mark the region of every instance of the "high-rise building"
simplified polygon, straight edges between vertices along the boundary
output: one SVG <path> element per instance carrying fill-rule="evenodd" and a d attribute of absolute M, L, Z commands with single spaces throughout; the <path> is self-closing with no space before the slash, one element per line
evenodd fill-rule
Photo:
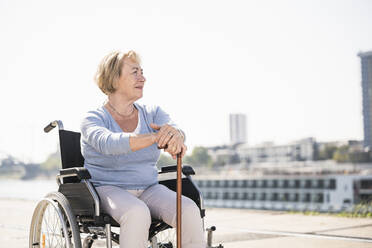
<path fill-rule="evenodd" d="M 247 140 L 246 135 L 246 116 L 243 114 L 230 114 L 230 139 L 231 145 L 246 143 Z"/>
<path fill-rule="evenodd" d="M 372 149 L 372 51 L 367 52 L 361 52 L 357 54 L 361 59 L 361 70 L 362 78 L 361 76 L 362 92 L 363 113 L 364 135 L 364 146 Z"/>

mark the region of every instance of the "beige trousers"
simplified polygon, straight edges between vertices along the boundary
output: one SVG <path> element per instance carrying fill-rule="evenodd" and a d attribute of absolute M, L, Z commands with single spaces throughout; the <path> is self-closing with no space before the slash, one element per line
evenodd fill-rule
<path fill-rule="evenodd" d="M 101 205 L 104 211 L 112 216 L 120 225 L 120 248 L 147 248 L 147 242 L 151 221 L 151 217 L 162 220 L 172 227 L 176 227 L 176 193 L 170 190 L 166 187 L 160 184 L 156 184 L 144 190 L 125 190 L 119 187 L 113 186 L 101 186 L 96 188 L 101 200 Z M 206 246 L 200 213 L 199 209 L 195 203 L 189 198 L 182 196 L 182 248 L 205 248 Z"/>

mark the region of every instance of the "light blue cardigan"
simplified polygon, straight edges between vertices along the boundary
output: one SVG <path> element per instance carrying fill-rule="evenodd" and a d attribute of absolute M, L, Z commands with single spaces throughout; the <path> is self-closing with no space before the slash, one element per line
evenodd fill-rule
<path fill-rule="evenodd" d="M 142 105 L 135 103 L 135 106 L 138 110 L 139 121 L 135 130 L 131 133 L 124 132 L 116 122 L 106 108 L 102 106 L 93 111 L 89 111 L 83 119 L 81 125 L 81 148 L 82 154 L 85 159 L 84 165 L 88 170 L 92 177 L 91 181 L 95 186 L 110 185 L 115 185 L 127 189 L 144 189 L 158 182 L 158 178 L 156 164 L 160 155 L 160 151 L 155 144 L 143 149 L 134 152 L 130 150 L 129 141 L 130 134 L 140 134 L 157 132 L 150 127 L 150 123 L 154 123 L 158 125 L 168 124 L 176 127 L 167 113 L 166 113 L 159 107 Z"/>

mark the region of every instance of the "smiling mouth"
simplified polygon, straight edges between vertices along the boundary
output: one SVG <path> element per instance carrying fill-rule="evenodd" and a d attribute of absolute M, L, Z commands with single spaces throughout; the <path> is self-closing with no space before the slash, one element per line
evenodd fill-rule
<path fill-rule="evenodd" d="M 134 88 L 139 89 L 141 89 L 142 91 L 143 87 L 144 86 L 139 86 Z"/>

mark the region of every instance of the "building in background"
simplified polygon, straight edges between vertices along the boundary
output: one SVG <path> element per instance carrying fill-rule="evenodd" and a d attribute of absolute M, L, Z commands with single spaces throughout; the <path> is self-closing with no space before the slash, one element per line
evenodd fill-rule
<path fill-rule="evenodd" d="M 247 143 L 246 126 L 246 115 L 242 114 L 230 114 L 230 144 L 234 146 L 235 145 L 240 144 Z"/>
<path fill-rule="evenodd" d="M 295 161 L 310 161 L 314 160 L 315 151 L 316 147 L 316 143 L 315 139 L 310 137 L 293 142 L 289 144 L 283 145 L 275 145 L 271 142 L 266 142 L 260 145 L 255 146 L 251 147 L 245 146 L 241 146 L 237 148 L 237 152 L 239 155 L 241 161 L 246 161 L 252 163 L 261 163 L 266 162 L 275 163 L 279 163 Z"/>
<path fill-rule="evenodd" d="M 237 147 L 239 147 L 239 145 L 233 145 L 235 146 L 227 145 L 225 145 L 221 146 L 207 147 L 208 153 L 208 154 L 211 158 L 213 162 L 214 165 L 218 166 L 231 165 L 238 164 L 246 161 L 241 161 L 239 155 L 237 151 Z"/>
<path fill-rule="evenodd" d="M 245 144 L 235 145 L 225 145 L 221 146 L 207 147 L 208 153 L 216 166 L 240 164 L 257 164 L 264 163 L 269 164 L 284 165 L 297 164 L 291 162 L 312 162 L 328 160 L 335 160 L 339 162 L 340 158 L 335 157 L 336 152 L 346 160 L 340 162 L 346 162 L 363 163 L 369 160 L 368 154 L 364 152 L 363 141 L 359 140 L 349 140 L 326 142 L 318 142 L 312 137 L 308 137 L 288 143 L 288 144 L 277 145 L 272 142 L 265 142 L 259 145 L 249 146 Z"/>
<path fill-rule="evenodd" d="M 364 140 L 364 147 L 372 149 L 372 91 L 372 51 L 367 52 L 361 52 L 357 54 L 361 59 L 361 71 L 362 99 L 363 108 Z"/>

